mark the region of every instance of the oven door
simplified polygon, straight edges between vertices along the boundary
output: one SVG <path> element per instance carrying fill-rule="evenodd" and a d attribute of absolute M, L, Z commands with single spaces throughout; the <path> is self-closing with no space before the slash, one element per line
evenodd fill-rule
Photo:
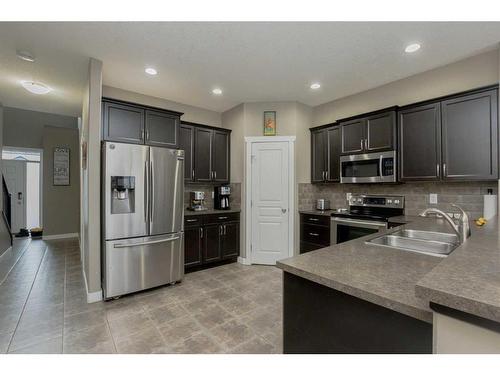
<path fill-rule="evenodd" d="M 387 228 L 387 223 L 385 222 L 353 219 L 346 218 L 332 217 L 331 222 L 331 244 L 337 244 L 372 234 L 377 233 L 380 229 Z"/>
<path fill-rule="evenodd" d="M 387 152 L 352 155 L 347 155 L 340 158 L 341 179 L 340 180 L 341 183 L 371 183 L 396 182 L 396 155 L 395 151 L 389 151 Z"/>

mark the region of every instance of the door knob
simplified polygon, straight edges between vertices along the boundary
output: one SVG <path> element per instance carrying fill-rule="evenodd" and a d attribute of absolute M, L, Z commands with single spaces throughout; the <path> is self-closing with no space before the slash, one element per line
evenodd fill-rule
<path fill-rule="evenodd" d="M 283 208 L 281 209 L 282 213 L 286 213 L 287 211 L 287 209 L 285 208 Z"/>

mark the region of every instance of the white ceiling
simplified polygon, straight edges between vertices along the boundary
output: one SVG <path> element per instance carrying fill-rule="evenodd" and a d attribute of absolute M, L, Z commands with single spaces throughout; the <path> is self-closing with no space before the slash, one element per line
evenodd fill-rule
<path fill-rule="evenodd" d="M 316 105 L 368 89 L 473 55 L 497 46 L 500 41 L 500 23 L 397 23 L 375 22 L 347 23 L 336 22 L 320 23 L 135 23 L 0 23 L 0 101 L 5 105 L 58 113 L 78 115 L 81 110 L 82 94 L 86 76 L 88 57 L 94 57 L 104 62 L 103 84 L 223 112 L 240 102 L 296 100 L 310 105 Z M 43 82 L 55 89 L 50 95 L 38 96 L 26 92 L 19 84 L 20 79 L 35 79 Z M 15 58 L 16 49 L 27 50 L 37 57 L 34 65 Z M 423 49 L 412 55 L 404 54 L 404 46 L 412 42 L 420 42 Z M 144 74 L 144 66 L 153 66 L 160 72 L 155 78 Z M 323 85 L 319 91 L 310 91 L 309 84 L 316 81 Z M 214 87 L 223 88 L 223 96 L 217 97 L 210 93 Z"/>

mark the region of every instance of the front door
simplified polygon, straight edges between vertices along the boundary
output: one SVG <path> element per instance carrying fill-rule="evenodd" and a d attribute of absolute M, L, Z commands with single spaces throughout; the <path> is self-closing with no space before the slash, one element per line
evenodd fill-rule
<path fill-rule="evenodd" d="M 9 193 L 11 194 L 11 209 L 12 215 L 11 219 L 12 233 L 18 233 L 20 229 L 26 227 L 26 210 L 25 206 L 26 202 L 26 162 L 17 160 L 2 160 L 3 172 Z"/>
<path fill-rule="evenodd" d="M 252 143 L 251 163 L 251 197 L 252 201 L 251 208 L 252 215 L 251 236 L 251 263 L 274 265 L 278 260 L 289 257 L 289 249 L 292 245 L 289 241 L 289 222 L 290 218 L 289 205 L 290 184 L 289 179 L 290 174 L 289 157 L 289 142 L 264 142 L 262 143 Z"/>

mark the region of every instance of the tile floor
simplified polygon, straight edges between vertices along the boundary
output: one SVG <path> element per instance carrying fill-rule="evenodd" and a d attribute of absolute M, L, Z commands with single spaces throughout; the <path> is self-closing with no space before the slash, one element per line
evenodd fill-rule
<path fill-rule="evenodd" d="M 0 267 L 0 353 L 282 353 L 282 278 L 280 269 L 270 266 L 245 266 L 235 263 L 197 272 L 187 274 L 182 283 L 124 297 L 114 301 L 87 304 L 78 244 L 75 240 L 43 241 L 16 240 L 13 253 L 17 261 L 9 273 Z"/>

